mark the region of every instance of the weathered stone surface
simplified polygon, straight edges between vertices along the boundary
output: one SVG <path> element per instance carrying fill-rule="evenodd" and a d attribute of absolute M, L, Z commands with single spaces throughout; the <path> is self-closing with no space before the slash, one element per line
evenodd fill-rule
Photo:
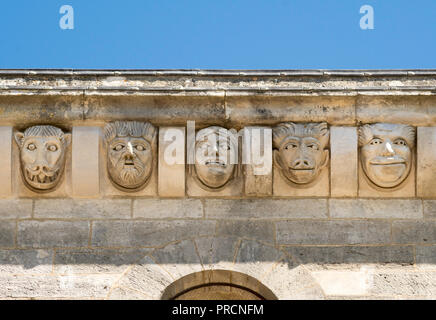
<path fill-rule="evenodd" d="M 0 158 L 0 182 L 1 180 L 0 189 L 0 198 L 6 198 L 12 196 L 12 126 L 0 126 L 0 150 L 2 150 L 2 155 Z"/>
<path fill-rule="evenodd" d="M 246 196 L 272 196 L 272 129 L 267 127 L 245 127 L 242 152 L 243 152 L 243 158 L 247 164 L 244 167 L 244 188 Z"/>
<path fill-rule="evenodd" d="M 417 267 L 425 269 L 436 269 L 436 246 L 432 245 L 430 246 L 416 246 L 416 263 Z"/>
<path fill-rule="evenodd" d="M 49 250 L 0 250 L 0 274 L 10 275 L 13 274 L 48 274 L 52 272 L 53 266 L 53 251 Z"/>
<path fill-rule="evenodd" d="M 31 248 L 74 247 L 83 247 L 88 246 L 90 223 L 85 221 L 78 222 L 56 221 L 20 221 L 18 224 L 18 246 L 21 247 Z"/>
<path fill-rule="evenodd" d="M 436 200 L 424 200 L 423 203 L 424 214 L 424 218 L 430 218 L 428 219 L 436 218 Z"/>
<path fill-rule="evenodd" d="M 107 299 L 108 300 L 113 300 L 117 301 L 122 300 L 150 300 L 150 297 L 143 293 L 133 290 L 126 289 L 121 287 L 118 287 L 111 290 Z"/>
<path fill-rule="evenodd" d="M 419 219 L 423 217 L 422 200 L 401 200 L 399 199 L 394 201 L 385 199 L 329 199 L 330 215 L 333 218 L 363 218 L 386 219 L 394 218 L 403 219 Z"/>
<path fill-rule="evenodd" d="M 330 127 L 330 144 L 331 162 L 330 166 L 331 172 L 331 197 L 356 197 L 358 190 L 358 156 L 357 133 L 357 129 L 354 127 Z"/>
<path fill-rule="evenodd" d="M 352 296 L 359 296 L 367 294 L 368 290 L 368 283 L 370 280 L 370 275 L 364 271 L 354 271 L 326 270 L 321 271 L 311 272 L 311 275 L 319 285 L 327 296 L 343 295 Z"/>
<path fill-rule="evenodd" d="M 412 296 L 419 297 L 433 297 L 436 293 L 436 272 L 404 272 L 400 270 L 396 270 L 396 272 L 378 272 L 372 275 L 370 284 L 368 290 L 368 294 L 373 295 L 391 295 L 408 297 Z"/>
<path fill-rule="evenodd" d="M 274 243 L 275 241 L 275 230 L 273 222 L 253 221 L 236 221 L 218 221 L 217 226 L 217 235 L 222 236 L 230 236 L 247 238 L 251 239 L 255 239 L 259 241 L 264 241 Z"/>
<path fill-rule="evenodd" d="M 101 247 L 150 247 L 161 246 L 168 243 L 179 240 L 201 236 L 211 235 L 215 233 L 215 228 L 216 222 L 212 221 L 195 221 L 183 220 L 181 221 L 97 221 L 93 223 L 92 236 L 92 246 Z"/>
<path fill-rule="evenodd" d="M 99 166 L 99 159 L 100 127 L 92 127 L 74 126 L 72 133 L 73 137 L 72 148 L 72 190 L 73 196 L 78 197 L 90 198 L 98 196 L 100 191 Z"/>
<path fill-rule="evenodd" d="M 436 178 L 435 171 L 436 173 L 436 127 L 419 127 L 418 129 L 417 142 L 417 191 L 417 196 L 422 197 L 432 197 L 436 196 L 436 186 L 435 182 Z"/>
<path fill-rule="evenodd" d="M 194 239 L 197 247 L 198 253 L 203 265 L 206 270 L 217 269 L 232 269 L 235 258 L 236 253 L 240 245 L 241 240 L 235 237 L 209 237 L 203 238 Z"/>
<path fill-rule="evenodd" d="M 49 200 L 43 199 L 39 200 L 35 200 L 34 217 L 36 218 L 53 219 L 100 219 L 129 218 L 131 217 L 131 200 L 127 199 L 104 199 L 100 200 L 84 199 L 55 199 Z"/>
<path fill-rule="evenodd" d="M 158 181 L 158 192 L 160 197 L 185 197 L 185 191 L 185 131 L 185 127 L 159 127 L 159 141 L 158 170 L 159 174 Z M 175 163 L 170 163 L 171 160 Z"/>
<path fill-rule="evenodd" d="M 135 264 L 145 256 L 151 252 L 151 249 L 82 249 L 78 250 L 72 249 L 57 249 L 56 251 L 54 263 L 54 271 L 59 274 L 104 274 L 110 274 L 115 273 L 120 274 L 126 270 L 131 265 Z"/>
<path fill-rule="evenodd" d="M 30 218 L 32 214 L 32 200 L 28 199 L 5 199 L 0 201 L 0 219 L 16 219 L 14 218 L 23 219 Z"/>
<path fill-rule="evenodd" d="M 0 298 L 39 298 L 37 299 L 52 298 L 60 299 L 65 298 L 85 298 L 102 299 L 106 297 L 112 284 L 116 281 L 119 275 L 108 275 L 67 275 L 63 276 L 43 275 L 11 275 L 13 276 L 0 275 L 0 282 L 3 284 L 0 287 Z"/>
<path fill-rule="evenodd" d="M 242 218 L 247 219 L 304 218 L 327 218 L 327 200 L 323 199 L 279 199 L 275 200 L 269 199 L 228 200 L 218 199 L 207 199 L 205 202 L 205 213 L 207 218 L 230 219 L 238 219 Z"/>
<path fill-rule="evenodd" d="M 390 223 L 381 221 L 380 222 L 360 221 L 341 221 L 281 221 L 276 224 L 277 230 L 277 242 L 280 244 L 335 244 L 381 244 L 390 242 Z"/>
<path fill-rule="evenodd" d="M 167 287 L 174 281 L 176 280 L 171 277 L 171 275 L 148 256 L 143 259 L 118 281 L 118 285 L 124 288 L 137 291 L 157 300 L 161 299 L 162 294 Z"/>
<path fill-rule="evenodd" d="M 392 234 L 394 243 L 421 244 L 429 244 L 436 243 L 436 221 L 429 221 L 418 220 L 414 221 L 394 221 L 392 224 Z"/>
<path fill-rule="evenodd" d="M 160 219 L 171 218 L 203 218 L 203 206 L 200 199 L 191 199 L 136 199 L 133 203 L 133 217 L 136 218 Z"/>
<path fill-rule="evenodd" d="M 16 227 L 16 222 L 10 221 L 2 221 L 0 224 L 0 247 L 7 248 L 9 248 L 14 247 L 15 243 Z"/>
<path fill-rule="evenodd" d="M 316 264 L 321 266 L 339 264 L 384 264 L 388 263 L 397 264 L 414 264 L 414 254 L 412 246 L 336 246 L 332 247 L 318 246 L 306 246 L 302 247 L 285 247 L 284 250 L 290 254 L 295 259 L 299 261 L 303 264 Z"/>
<path fill-rule="evenodd" d="M 154 251 L 151 256 L 153 260 L 167 271 L 175 279 L 179 279 L 189 274 L 202 271 L 203 269 L 200 258 L 197 253 L 197 249 L 193 240 L 184 240 Z"/>

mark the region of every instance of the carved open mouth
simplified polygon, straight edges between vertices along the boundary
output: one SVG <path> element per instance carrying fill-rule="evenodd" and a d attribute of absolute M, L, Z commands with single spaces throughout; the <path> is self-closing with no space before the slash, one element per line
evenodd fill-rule
<path fill-rule="evenodd" d="M 54 174 L 50 175 L 45 174 L 47 173 L 39 172 L 31 172 L 30 170 L 26 169 L 26 178 L 31 182 L 41 184 L 50 184 L 56 181 L 56 180 L 58 176 L 58 171 L 52 173 Z"/>
<path fill-rule="evenodd" d="M 125 160 L 124 165 L 127 166 L 134 166 L 135 165 L 133 160 Z"/>
<path fill-rule="evenodd" d="M 314 168 L 289 168 L 289 171 L 307 172 L 310 172 L 314 170 Z"/>
<path fill-rule="evenodd" d="M 216 160 L 209 160 L 205 162 L 205 165 L 208 166 L 216 166 L 225 167 L 226 165 L 224 161 Z"/>
<path fill-rule="evenodd" d="M 371 166 L 372 165 L 377 165 L 375 166 L 382 165 L 386 166 L 393 165 L 400 165 L 398 164 L 404 165 L 405 163 L 405 161 L 401 159 L 393 158 L 384 158 L 386 159 L 381 159 L 370 161 Z"/>

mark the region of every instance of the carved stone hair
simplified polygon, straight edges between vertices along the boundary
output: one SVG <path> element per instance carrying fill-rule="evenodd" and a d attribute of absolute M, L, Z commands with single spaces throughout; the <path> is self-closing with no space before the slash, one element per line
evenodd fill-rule
<path fill-rule="evenodd" d="M 289 122 L 285 123 L 282 123 L 273 128 L 273 147 L 278 150 L 286 137 L 291 136 L 304 137 L 308 136 L 313 137 L 319 140 L 323 148 L 327 147 L 329 140 L 329 131 L 327 123 L 324 122 L 320 123 L 310 123 L 302 124 L 296 123 Z"/>
<path fill-rule="evenodd" d="M 400 124 L 378 123 L 374 124 L 368 124 L 364 125 L 359 128 L 359 138 L 358 140 L 359 144 L 359 148 L 369 143 L 373 139 L 374 135 L 373 130 L 376 130 L 388 133 L 398 129 L 402 132 L 402 136 L 406 141 L 409 147 L 412 148 L 415 146 L 415 141 L 416 131 L 414 127 L 408 125 Z"/>
<path fill-rule="evenodd" d="M 59 139 L 63 145 L 67 145 L 70 141 L 65 137 L 65 133 L 59 128 L 53 126 L 47 125 L 40 125 L 36 126 L 33 126 L 28 128 L 24 131 L 23 135 L 20 140 L 17 140 L 17 142 L 21 148 L 24 141 L 27 137 L 55 137 L 59 138 Z"/>
<path fill-rule="evenodd" d="M 147 140 L 153 145 L 156 141 L 157 135 L 157 131 L 155 127 L 151 123 L 147 122 L 127 121 L 118 121 L 107 124 L 104 129 L 104 135 L 107 142 L 111 141 L 117 137 L 128 137 L 128 136 L 137 138 L 141 137 Z"/>

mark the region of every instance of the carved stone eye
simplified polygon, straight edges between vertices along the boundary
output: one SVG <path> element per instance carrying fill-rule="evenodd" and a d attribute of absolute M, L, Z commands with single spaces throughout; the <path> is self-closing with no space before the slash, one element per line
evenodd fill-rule
<path fill-rule="evenodd" d="M 115 151 L 120 151 L 124 149 L 124 145 L 120 144 L 116 146 L 112 149 Z"/>
<path fill-rule="evenodd" d="M 52 152 L 56 152 L 58 149 L 59 148 L 55 145 L 49 145 L 47 149 Z"/>
<path fill-rule="evenodd" d="M 310 144 L 309 146 L 308 144 L 308 148 L 315 150 L 318 150 L 318 148 L 319 150 L 318 145 L 314 144 Z"/>
<path fill-rule="evenodd" d="M 380 139 L 376 139 L 378 138 L 374 139 L 370 142 L 370 145 L 378 145 L 382 144 L 382 140 Z"/>
<path fill-rule="evenodd" d="M 397 139 L 399 140 L 395 140 L 394 143 L 396 145 L 402 146 L 406 146 L 407 145 L 406 141 L 402 139 Z"/>
<path fill-rule="evenodd" d="M 293 149 L 297 148 L 297 145 L 292 143 L 290 144 L 289 144 L 284 148 L 287 150 Z"/>
<path fill-rule="evenodd" d="M 135 148 L 137 149 L 135 150 L 142 151 L 146 150 L 146 148 L 145 147 L 141 145 L 137 145 Z"/>
<path fill-rule="evenodd" d="M 32 143 L 28 145 L 27 148 L 29 151 L 33 151 L 36 150 L 36 145 Z"/>

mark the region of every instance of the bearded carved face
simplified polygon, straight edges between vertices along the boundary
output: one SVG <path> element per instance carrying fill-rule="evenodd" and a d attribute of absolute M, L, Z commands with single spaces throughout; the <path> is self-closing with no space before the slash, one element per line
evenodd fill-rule
<path fill-rule="evenodd" d="M 415 142 L 415 129 L 407 125 L 379 123 L 380 124 L 366 125 L 359 129 L 359 145 L 361 148 L 361 153 L 360 157 L 363 170 L 371 182 L 380 187 L 385 188 L 392 188 L 397 186 L 403 182 L 410 173 L 412 162 L 412 152 Z"/>
<path fill-rule="evenodd" d="M 112 181 L 119 187 L 128 191 L 134 191 L 146 185 L 151 176 L 154 165 L 154 155 L 156 147 L 156 130 L 150 123 L 134 122 L 125 122 L 117 122 L 109 124 L 105 127 L 105 132 L 107 148 L 107 166 L 109 175 Z"/>
<path fill-rule="evenodd" d="M 308 184 L 314 181 L 319 175 L 322 169 L 328 164 L 329 152 L 326 148 L 329 140 L 329 131 L 326 123 L 310 124 L 283 123 L 273 129 L 274 159 L 276 165 L 281 171 L 283 176 L 288 180 L 296 184 Z"/>
<path fill-rule="evenodd" d="M 63 133 L 61 129 L 51 126 L 34 126 L 25 130 L 24 133 L 20 132 L 15 132 L 15 138 L 20 150 L 20 159 L 22 175 L 27 185 L 36 191 L 48 191 L 54 189 L 58 183 L 64 170 L 66 150 L 71 141 L 71 135 Z"/>
<path fill-rule="evenodd" d="M 237 139 L 233 138 L 227 129 L 219 127 L 210 127 L 199 131 L 196 136 L 195 155 L 196 153 L 195 168 L 195 172 L 198 179 L 203 185 L 213 190 L 214 189 L 218 190 L 227 184 L 231 180 L 235 173 L 238 162 L 238 151 Z"/>

